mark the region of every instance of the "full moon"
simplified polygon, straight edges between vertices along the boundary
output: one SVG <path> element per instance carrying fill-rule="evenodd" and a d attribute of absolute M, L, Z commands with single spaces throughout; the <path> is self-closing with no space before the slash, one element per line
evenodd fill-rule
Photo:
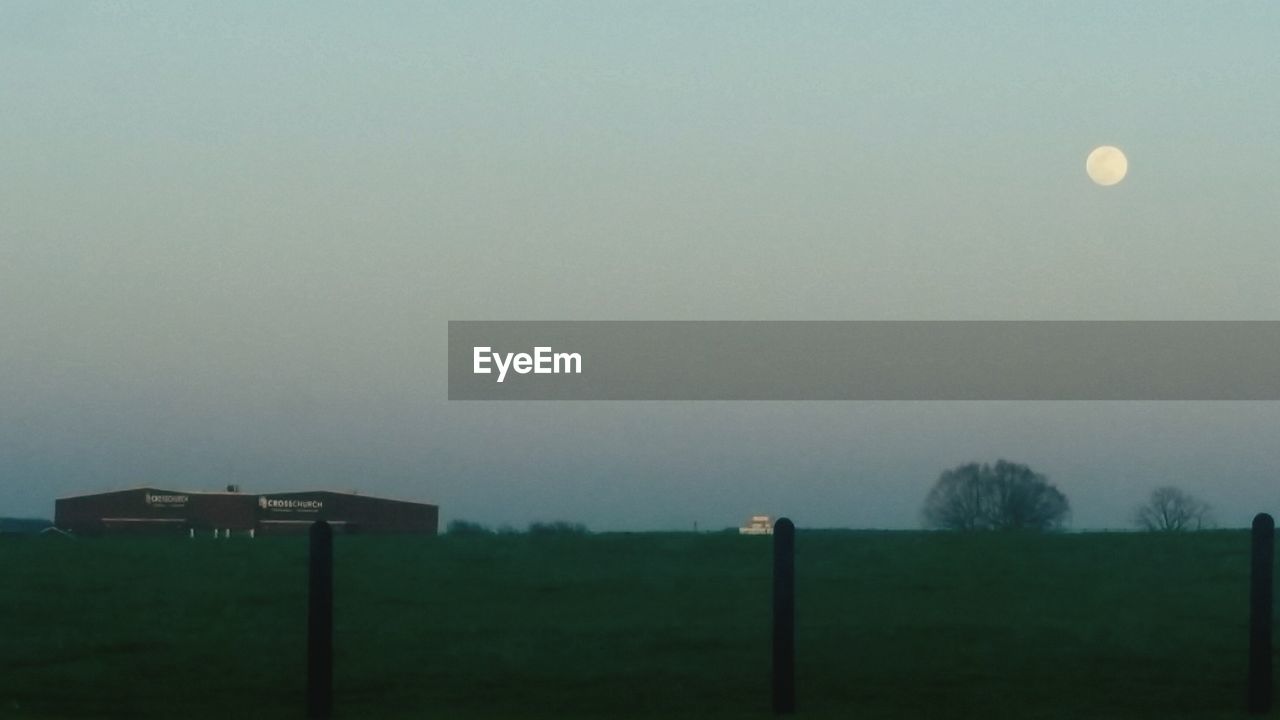
<path fill-rule="evenodd" d="M 1126 177 L 1128 166 L 1127 158 L 1121 150 L 1112 146 L 1101 146 L 1094 149 L 1088 156 L 1086 162 L 1086 171 L 1091 180 L 1100 186 L 1112 186 L 1122 181 Z"/>

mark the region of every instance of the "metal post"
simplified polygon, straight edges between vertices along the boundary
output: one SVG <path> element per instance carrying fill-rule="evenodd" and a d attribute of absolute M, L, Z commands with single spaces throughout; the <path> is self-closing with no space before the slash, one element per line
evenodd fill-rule
<path fill-rule="evenodd" d="M 1275 536 L 1274 518 L 1265 513 L 1260 513 L 1253 520 L 1252 529 L 1250 615 L 1248 709 L 1251 714 L 1268 714 L 1271 710 L 1273 698 L 1272 639 L 1273 607 L 1273 575 Z"/>
<path fill-rule="evenodd" d="M 332 530 L 326 521 L 317 521 L 311 526 L 310 533 L 307 683 L 307 717 L 312 720 L 323 720 L 331 717 L 332 707 L 333 586 L 333 551 Z"/>
<path fill-rule="evenodd" d="M 773 531 L 773 615 L 772 658 L 772 700 L 774 713 L 778 715 L 795 713 L 795 613 L 794 588 L 795 570 L 794 566 L 795 530 L 792 521 L 782 517 L 775 523 Z"/>

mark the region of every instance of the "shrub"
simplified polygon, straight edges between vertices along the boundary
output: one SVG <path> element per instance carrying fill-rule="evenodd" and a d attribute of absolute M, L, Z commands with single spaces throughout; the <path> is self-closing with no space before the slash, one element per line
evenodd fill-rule
<path fill-rule="evenodd" d="M 580 523 L 572 523 L 565 521 L 553 521 L 551 522 L 537 522 L 531 523 L 528 529 L 528 533 L 533 536 L 576 536 L 585 535 L 589 532 L 586 526 Z"/>
<path fill-rule="evenodd" d="M 461 519 L 456 519 L 449 522 L 447 528 L 447 533 L 452 536 L 473 536 L 490 535 L 494 532 L 480 523 Z"/>

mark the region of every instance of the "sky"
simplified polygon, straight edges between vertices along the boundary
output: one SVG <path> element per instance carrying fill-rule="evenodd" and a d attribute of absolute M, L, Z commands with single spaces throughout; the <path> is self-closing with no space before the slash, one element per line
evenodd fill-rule
<path fill-rule="evenodd" d="M 441 504 L 441 515 L 499 525 L 566 518 L 602 531 L 733 527 L 755 513 L 791 516 L 800 526 L 918 528 L 922 498 L 945 467 L 1006 457 L 1045 473 L 1072 501 L 1074 528 L 1123 528 L 1151 488 L 1173 483 L 1210 501 L 1221 526 L 1245 526 L 1256 511 L 1280 512 L 1280 405 L 1273 403 L 836 403 L 449 403 L 444 397 L 447 320 L 1279 320 L 1280 57 L 1273 52 L 1280 7 L 1271 2 L 803 3 L 638 2 L 454 3 L 64 2 L 0 0 L 0 516 L 50 516 L 57 496 L 140 485 L 179 489 L 346 489 Z M 1130 162 L 1125 182 L 1102 189 L 1084 174 L 1087 152 L 1103 143 L 1122 147 Z"/>

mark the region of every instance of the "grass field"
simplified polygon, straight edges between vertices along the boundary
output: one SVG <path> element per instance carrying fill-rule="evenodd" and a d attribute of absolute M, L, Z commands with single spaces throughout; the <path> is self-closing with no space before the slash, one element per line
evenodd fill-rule
<path fill-rule="evenodd" d="M 1242 718 L 1248 602 L 1248 535 L 1242 531 L 1183 535 L 1091 534 L 1037 536 L 800 531 L 797 542 L 798 716 L 824 718 Z M 507 536 L 420 538 L 337 537 L 336 547 L 336 715 L 351 718 L 768 718 L 770 539 L 722 534 L 606 534 L 580 537 Z M 306 539 L 81 539 L 30 537 L 0 541 L 0 717 L 286 718 L 302 716 Z"/>

